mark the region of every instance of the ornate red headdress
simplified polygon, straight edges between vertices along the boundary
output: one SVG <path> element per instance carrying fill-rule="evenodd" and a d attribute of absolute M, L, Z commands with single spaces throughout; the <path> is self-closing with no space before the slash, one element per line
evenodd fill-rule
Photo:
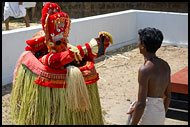
<path fill-rule="evenodd" d="M 43 30 L 40 31 L 35 34 L 34 34 L 32 39 L 26 41 L 26 43 L 29 45 L 25 47 L 25 50 L 28 51 L 32 51 L 36 52 L 41 50 L 45 48 L 46 46 L 44 42 L 45 40 L 45 34 Z"/>
<path fill-rule="evenodd" d="M 45 33 L 45 44 L 47 45 L 49 52 L 56 52 L 54 48 L 55 46 L 55 42 L 58 40 L 63 39 L 67 39 L 69 32 L 70 28 L 70 24 L 71 20 L 70 20 L 68 15 L 66 13 L 62 12 L 60 7 L 57 4 L 53 3 L 47 3 L 42 10 L 42 17 L 41 19 L 42 27 Z"/>

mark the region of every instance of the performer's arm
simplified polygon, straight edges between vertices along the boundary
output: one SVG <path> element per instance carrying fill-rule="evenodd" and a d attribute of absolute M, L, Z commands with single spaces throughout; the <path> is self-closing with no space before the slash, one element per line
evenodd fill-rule
<path fill-rule="evenodd" d="M 60 68 L 66 64 L 67 64 L 73 61 L 74 55 L 69 49 L 68 50 L 63 52 L 57 53 L 49 53 L 41 58 L 40 60 L 43 64 L 52 68 Z"/>
<path fill-rule="evenodd" d="M 98 37 L 97 38 L 93 38 L 90 42 L 85 44 L 85 46 L 81 47 L 83 46 L 79 45 L 76 47 L 69 44 L 67 44 L 67 46 L 68 50 L 63 52 L 55 53 L 49 53 L 41 58 L 40 61 L 45 65 L 54 68 L 59 68 L 73 61 L 74 60 L 78 62 L 78 63 L 83 60 L 82 59 L 86 54 L 92 61 L 95 57 L 99 57 L 103 55 L 104 55 L 106 48 L 109 46 L 110 40 L 111 35 L 109 36 L 103 33 Z M 103 38 L 105 39 L 102 39 Z"/>
<path fill-rule="evenodd" d="M 144 66 L 139 69 L 138 78 L 139 86 L 138 95 L 138 99 L 136 104 L 135 107 L 132 117 L 132 120 L 130 124 L 133 125 L 137 125 L 143 114 L 145 106 L 146 106 L 146 100 L 148 89 L 148 74 L 146 69 Z"/>
<path fill-rule="evenodd" d="M 92 38 L 90 42 L 89 43 L 85 43 L 85 45 L 84 46 L 78 45 L 77 47 L 79 50 L 82 57 L 87 56 L 91 59 L 97 58 L 105 54 L 105 52 L 108 47 L 110 43 L 113 43 L 112 38 L 110 34 L 106 32 L 102 32 L 102 34 L 101 32 L 97 38 Z"/>

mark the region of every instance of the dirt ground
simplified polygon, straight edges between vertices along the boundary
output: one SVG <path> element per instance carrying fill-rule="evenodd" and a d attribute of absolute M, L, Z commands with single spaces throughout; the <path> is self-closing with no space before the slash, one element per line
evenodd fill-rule
<path fill-rule="evenodd" d="M 95 65 L 98 72 L 100 76 L 100 80 L 98 81 L 98 85 L 102 110 L 106 125 L 122 125 L 126 124 L 126 121 L 128 117 L 126 114 L 131 102 L 132 102 L 137 98 L 138 84 L 137 78 L 138 74 L 138 69 L 144 62 L 143 56 L 139 53 L 139 49 L 137 48 L 129 50 L 129 46 L 125 46 L 116 50 L 106 53 L 106 55 L 96 60 L 96 64 Z M 188 66 L 188 48 L 179 47 L 173 46 L 162 46 L 157 52 L 157 56 L 163 59 L 168 62 L 171 68 L 171 74 L 177 72 L 187 66 Z M 12 88 L 10 83 L 9 85 L 2 87 L 2 125 L 10 125 L 11 123 L 9 104 L 11 90 Z M 166 118 L 165 123 L 167 125 L 188 125 L 188 121 L 182 121 L 175 119 Z"/>
<path fill-rule="evenodd" d="M 129 107 L 131 102 L 132 102 L 137 98 L 138 84 L 137 78 L 138 74 L 138 70 L 140 66 L 144 64 L 144 59 L 137 48 L 127 52 L 125 47 L 121 48 L 114 53 L 110 53 L 107 58 L 106 56 L 103 61 L 96 63 L 96 68 L 100 75 L 99 85 L 99 89 L 102 107 L 106 114 L 105 115 L 106 122 L 113 124 L 115 124 L 122 125 L 126 123 L 127 117 L 126 113 Z M 187 66 L 188 66 L 188 50 L 189 49 L 185 48 L 170 46 L 163 46 L 158 50 L 157 55 L 158 57 L 162 58 L 168 62 L 171 68 L 171 74 L 173 74 L 177 72 Z M 188 124 L 188 122 L 181 121 L 168 118 L 166 118 L 165 124 L 168 125 L 177 125 Z"/>
<path fill-rule="evenodd" d="M 18 18 L 20 19 L 11 19 L 9 25 L 9 30 L 11 30 L 21 28 L 25 28 L 26 26 L 25 22 L 23 22 L 25 21 L 21 19 L 23 18 Z M 30 26 L 36 26 L 41 25 L 40 21 L 36 21 L 38 20 L 35 21 L 30 23 Z M 6 27 L 5 26 L 4 20 L 2 23 L 2 31 L 5 31 Z"/>

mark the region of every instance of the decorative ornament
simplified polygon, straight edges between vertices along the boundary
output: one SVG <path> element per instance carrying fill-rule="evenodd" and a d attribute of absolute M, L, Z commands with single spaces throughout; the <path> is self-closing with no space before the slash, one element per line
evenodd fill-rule
<path fill-rule="evenodd" d="M 53 33 L 50 35 L 53 37 L 56 35 Z"/>

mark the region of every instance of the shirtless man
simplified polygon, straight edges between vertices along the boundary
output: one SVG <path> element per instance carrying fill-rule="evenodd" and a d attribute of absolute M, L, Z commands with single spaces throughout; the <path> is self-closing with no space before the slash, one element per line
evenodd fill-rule
<path fill-rule="evenodd" d="M 139 84 L 138 97 L 137 101 L 134 103 L 127 113 L 128 114 L 132 114 L 132 118 L 130 124 L 133 125 L 139 124 L 140 125 L 147 124 L 145 125 L 152 124 L 164 124 L 165 115 L 168 109 L 168 107 L 170 103 L 171 94 L 170 75 L 171 72 L 168 63 L 162 59 L 157 57 L 155 53 L 161 45 L 163 40 L 163 36 L 161 31 L 157 29 L 148 27 L 149 28 L 141 29 L 138 32 L 139 35 L 138 40 L 138 45 L 140 52 L 144 57 L 144 65 L 141 66 L 138 73 L 138 80 Z"/>

